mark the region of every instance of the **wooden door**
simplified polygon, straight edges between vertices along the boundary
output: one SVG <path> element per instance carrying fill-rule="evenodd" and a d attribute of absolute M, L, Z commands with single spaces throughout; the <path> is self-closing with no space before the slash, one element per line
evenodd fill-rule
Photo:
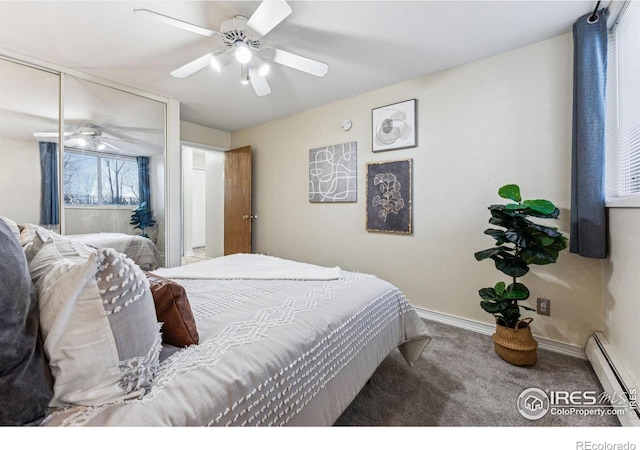
<path fill-rule="evenodd" d="M 252 253 L 252 222 L 254 218 L 252 211 L 252 150 L 251 145 L 225 152 L 224 197 L 224 255 L 236 253 Z"/>

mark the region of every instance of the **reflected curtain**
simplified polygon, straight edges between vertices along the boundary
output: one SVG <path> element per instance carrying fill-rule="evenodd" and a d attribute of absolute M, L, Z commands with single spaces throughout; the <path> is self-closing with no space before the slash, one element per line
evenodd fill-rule
<path fill-rule="evenodd" d="M 580 17 L 573 27 L 574 53 L 572 158 L 570 252 L 593 258 L 607 258 L 607 231 L 604 186 L 605 162 L 605 119 L 607 56 L 607 23 L 608 11 L 602 8 L 595 16 L 590 13 Z"/>
<path fill-rule="evenodd" d="M 59 202 L 58 163 L 57 161 L 58 157 L 57 144 L 52 142 L 39 142 L 41 169 L 41 217 L 40 222 L 44 225 L 59 225 Z"/>
<path fill-rule="evenodd" d="M 143 156 L 136 157 L 138 168 L 139 192 L 139 201 L 141 205 L 144 202 L 146 202 L 149 209 L 151 208 L 150 199 L 150 182 L 149 161 L 149 157 Z"/>

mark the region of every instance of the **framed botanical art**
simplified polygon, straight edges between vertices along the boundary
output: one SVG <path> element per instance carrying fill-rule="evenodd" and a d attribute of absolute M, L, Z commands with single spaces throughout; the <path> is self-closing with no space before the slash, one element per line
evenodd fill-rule
<path fill-rule="evenodd" d="M 322 147 L 309 150 L 309 201 L 313 203 L 357 202 L 357 141 Z"/>
<path fill-rule="evenodd" d="M 417 125 L 416 121 L 417 111 L 417 99 L 413 99 L 381 107 L 376 108 L 372 110 L 372 151 L 375 152 L 408 148 L 417 147 Z"/>
<path fill-rule="evenodd" d="M 367 231 L 410 234 L 412 230 L 412 159 L 367 163 L 366 167 L 367 187 L 366 225 Z"/>

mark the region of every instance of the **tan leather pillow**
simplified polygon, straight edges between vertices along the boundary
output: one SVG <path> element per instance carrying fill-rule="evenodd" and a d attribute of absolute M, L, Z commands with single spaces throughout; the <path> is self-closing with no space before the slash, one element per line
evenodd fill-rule
<path fill-rule="evenodd" d="M 165 343 L 180 347 L 183 347 L 199 343 L 199 337 L 195 322 L 185 289 L 177 283 L 149 272 L 145 272 L 150 285 L 150 289 L 154 300 L 158 322 L 163 322 L 162 330 L 162 338 Z"/>

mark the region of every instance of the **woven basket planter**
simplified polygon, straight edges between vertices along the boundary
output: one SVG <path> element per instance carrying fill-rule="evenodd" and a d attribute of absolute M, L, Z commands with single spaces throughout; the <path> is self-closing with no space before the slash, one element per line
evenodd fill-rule
<path fill-rule="evenodd" d="M 492 336 L 496 353 L 504 360 L 514 365 L 521 366 L 531 366 L 535 364 L 537 360 L 537 352 L 538 342 L 533 338 L 529 324 L 532 319 L 526 319 L 518 322 L 515 328 L 506 327 L 496 324 L 496 333 Z"/>

